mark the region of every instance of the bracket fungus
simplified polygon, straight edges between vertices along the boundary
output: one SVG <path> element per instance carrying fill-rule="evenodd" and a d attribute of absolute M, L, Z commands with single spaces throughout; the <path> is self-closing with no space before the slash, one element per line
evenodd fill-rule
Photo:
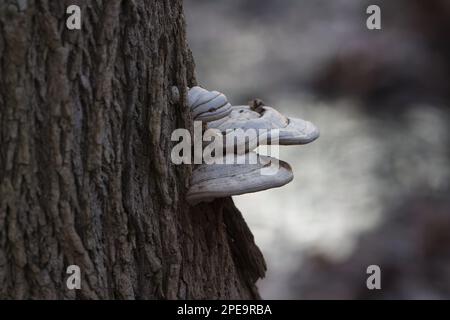
<path fill-rule="evenodd" d="M 203 164 L 196 167 L 193 171 L 191 179 L 191 185 L 187 194 L 187 200 L 190 204 L 194 205 L 200 202 L 209 202 L 216 198 L 220 198 L 265 190 L 282 186 L 293 180 L 293 173 L 289 164 L 274 158 L 251 153 L 257 160 L 253 162 L 247 159 L 252 158 L 247 155 L 237 155 L 232 164 L 227 161 L 222 164 Z M 263 169 L 271 171 L 264 174 Z"/>
<path fill-rule="evenodd" d="M 278 144 L 283 145 L 300 145 L 309 143 L 315 140 L 319 137 L 319 130 L 315 125 L 308 121 L 299 118 L 287 117 L 282 114 L 270 106 L 260 105 L 255 108 L 251 106 L 233 106 L 230 114 L 218 120 L 214 121 L 208 123 L 208 128 L 214 128 L 224 132 L 228 130 L 238 129 L 247 130 L 255 129 L 268 137 L 263 141 L 274 142 L 278 139 Z M 272 134 L 276 131 L 276 135 Z"/>
<path fill-rule="evenodd" d="M 203 121 L 207 122 L 216 120 L 227 116 L 231 111 L 231 105 L 228 101 L 225 95 L 217 91 L 209 91 L 197 86 L 192 88 L 188 92 L 188 104 L 192 113 L 194 120 Z"/>
<path fill-rule="evenodd" d="M 319 129 L 309 121 L 297 118 L 286 117 L 275 109 L 265 105 L 260 99 L 255 99 L 246 106 L 231 106 L 225 95 L 217 91 L 209 91 L 197 86 L 188 90 L 188 105 L 194 120 L 207 122 L 204 128 L 213 129 L 222 134 L 223 139 L 227 141 L 224 159 L 235 159 L 231 163 L 227 161 L 221 163 L 203 164 L 198 165 L 194 168 L 191 178 L 190 187 L 187 194 L 187 201 L 191 204 L 210 201 L 216 198 L 226 197 L 265 190 L 282 186 L 290 182 L 293 178 L 292 168 L 287 163 L 271 157 L 259 155 L 251 151 L 260 144 L 285 145 L 300 145 L 309 143 L 319 138 Z M 270 174 L 263 174 L 262 170 L 273 167 L 275 163 L 279 164 L 274 172 Z M 227 137 L 232 136 L 234 145 L 230 148 Z M 247 135 L 248 131 L 256 132 L 256 136 Z M 258 160 L 251 162 L 247 160 L 252 157 Z M 239 149 L 244 152 L 236 151 L 236 144 Z"/>

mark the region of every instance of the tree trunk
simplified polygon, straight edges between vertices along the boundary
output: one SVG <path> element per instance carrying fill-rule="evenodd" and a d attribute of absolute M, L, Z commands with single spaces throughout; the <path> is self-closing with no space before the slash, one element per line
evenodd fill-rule
<path fill-rule="evenodd" d="M 190 207 L 185 200 L 191 169 L 188 165 L 174 166 L 170 159 L 172 131 L 177 128 L 191 128 L 191 119 L 185 104 L 186 86 L 195 85 L 193 60 L 186 43 L 185 25 L 181 0 L 148 1 L 122 0 L 93 1 L 29 0 L 0 0 L 0 278 L 0 298 L 5 299 L 140 299 L 259 298 L 254 282 L 265 274 L 265 263 L 242 216 L 230 198 Z M 66 29 L 66 7 L 72 4 L 80 5 L 82 30 Z M 66 285 L 68 265 L 78 265 L 81 270 L 81 290 L 69 290 Z M 180 88 L 184 98 L 177 104 L 170 102 L 170 89 L 174 84 Z"/>

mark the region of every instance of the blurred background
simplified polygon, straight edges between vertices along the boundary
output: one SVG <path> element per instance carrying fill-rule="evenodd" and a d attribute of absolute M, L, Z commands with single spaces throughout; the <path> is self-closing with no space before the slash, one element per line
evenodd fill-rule
<path fill-rule="evenodd" d="M 246 219 L 268 263 L 267 277 L 258 283 L 263 299 L 353 298 L 385 299 L 450 298 L 450 41 L 450 0 L 427 1 L 419 0 L 376 1 L 332 0 L 215 0 L 184 0 L 189 43 L 194 55 L 199 84 L 211 90 L 216 89 L 226 94 L 232 104 L 243 104 L 257 96 L 285 114 L 310 120 L 321 129 L 321 137 L 311 145 L 281 148 L 280 158 L 291 164 L 295 177 L 293 182 L 281 188 L 233 198 Z M 381 30 L 367 30 L 366 25 L 366 7 L 375 3 L 381 7 Z M 381 290 L 368 290 L 366 286 L 366 268 L 373 263 L 381 267 Z"/>

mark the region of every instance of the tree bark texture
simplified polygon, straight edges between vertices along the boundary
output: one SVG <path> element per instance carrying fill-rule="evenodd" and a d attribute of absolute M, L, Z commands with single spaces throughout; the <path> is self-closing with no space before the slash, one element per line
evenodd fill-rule
<path fill-rule="evenodd" d="M 185 200 L 191 169 L 188 165 L 174 166 L 170 159 L 172 131 L 177 128 L 191 128 L 192 119 L 185 105 L 186 87 L 196 84 L 193 60 L 186 42 L 182 0 L 27 0 L 0 0 L 0 299 L 148 299 L 259 298 L 254 282 L 265 274 L 265 262 L 243 218 L 230 198 L 190 207 Z M 81 7 L 82 30 L 66 29 L 66 7 L 73 4 Z M 81 290 L 69 290 L 66 285 L 66 267 L 77 264 L 81 270 Z M 170 89 L 175 84 L 182 91 L 182 101 L 174 104 L 170 99 Z"/>

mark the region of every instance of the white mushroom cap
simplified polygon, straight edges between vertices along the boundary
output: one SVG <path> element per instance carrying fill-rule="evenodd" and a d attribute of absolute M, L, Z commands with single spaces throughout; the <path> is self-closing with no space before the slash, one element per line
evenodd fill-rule
<path fill-rule="evenodd" d="M 254 111 L 248 106 L 233 106 L 231 112 L 228 117 L 223 118 L 219 120 L 208 123 L 208 128 L 215 128 L 224 132 L 231 129 L 240 129 L 244 130 L 253 129 L 264 129 L 268 130 L 267 138 L 271 139 L 271 130 L 278 129 L 277 132 L 280 145 L 297 145 L 310 143 L 318 138 L 320 134 L 318 128 L 310 122 L 299 118 L 286 117 L 275 109 L 267 106 L 262 107 L 262 113 Z"/>
<path fill-rule="evenodd" d="M 225 95 L 217 91 L 209 91 L 200 87 L 196 86 L 191 88 L 188 92 L 188 104 L 193 116 L 194 120 L 204 121 L 207 122 L 212 121 L 223 118 L 230 114 L 231 110 L 231 105 L 228 101 Z"/>
<path fill-rule="evenodd" d="M 225 164 L 203 164 L 194 169 L 191 179 L 191 185 L 187 195 L 187 201 L 192 204 L 211 201 L 216 198 L 226 197 L 265 190 L 272 188 L 280 187 L 292 181 L 293 177 L 292 170 L 288 163 L 269 157 L 251 153 L 244 155 L 236 155 L 235 164 L 223 163 Z M 249 164 L 247 160 L 250 154 L 258 160 L 256 164 Z M 272 171 L 271 174 L 264 174 L 263 169 L 268 169 Z"/>

